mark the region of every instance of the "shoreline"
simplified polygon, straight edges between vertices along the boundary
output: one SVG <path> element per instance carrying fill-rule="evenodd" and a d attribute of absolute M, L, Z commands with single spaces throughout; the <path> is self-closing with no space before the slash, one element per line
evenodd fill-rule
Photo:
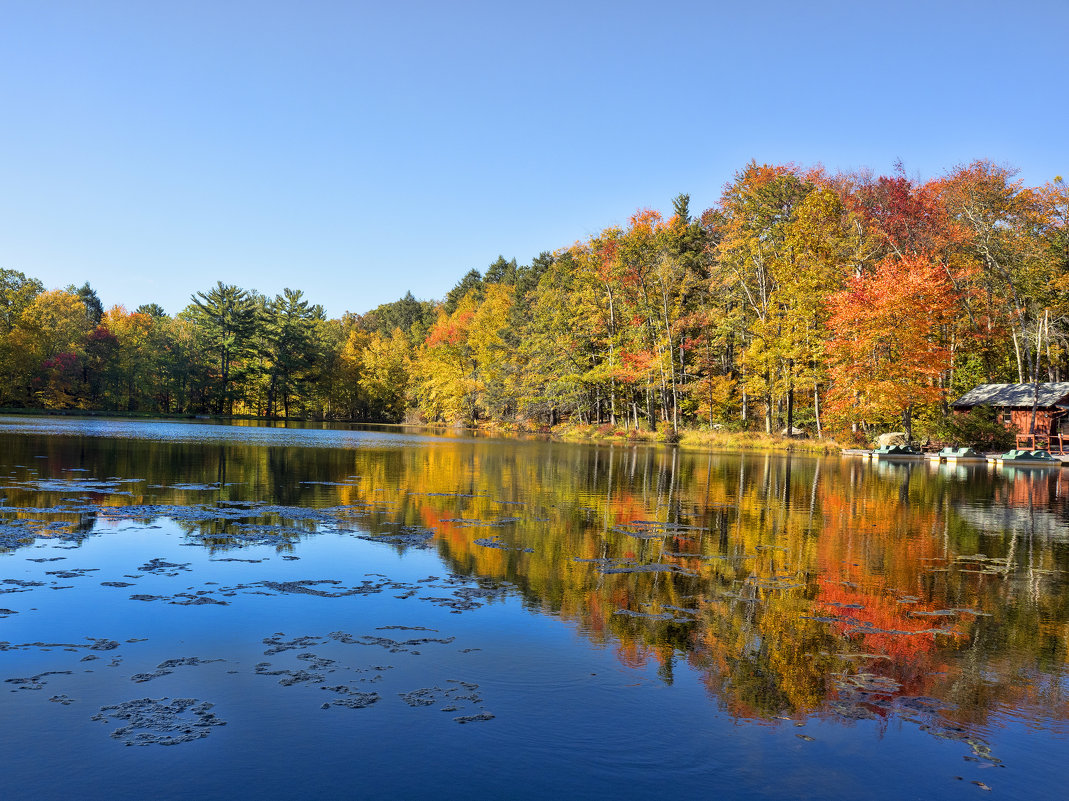
<path fill-rule="evenodd" d="M 322 420 L 286 418 L 270 418 L 253 415 L 228 415 L 185 413 L 166 414 L 130 411 L 62 409 L 0 408 L 0 415 L 13 416 L 91 417 L 109 419 L 235 421 L 250 421 L 267 424 L 353 425 L 427 430 L 433 432 L 465 432 L 476 435 L 510 437 L 531 437 L 563 442 L 576 442 L 673 446 L 687 450 L 716 451 L 782 452 L 815 455 L 839 455 L 844 447 L 832 439 L 789 438 L 752 431 L 727 432 L 704 429 L 680 429 L 677 440 L 672 438 L 670 429 L 665 428 L 654 432 L 647 429 L 624 429 L 608 424 L 562 424 L 552 428 L 527 429 L 521 426 L 494 424 L 471 426 L 425 423 L 400 423 L 348 420 Z"/>

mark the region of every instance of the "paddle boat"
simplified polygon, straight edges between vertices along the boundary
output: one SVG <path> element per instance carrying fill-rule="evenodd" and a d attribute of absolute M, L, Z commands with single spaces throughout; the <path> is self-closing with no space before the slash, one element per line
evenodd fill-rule
<path fill-rule="evenodd" d="M 879 459 L 910 460 L 918 460 L 924 458 L 924 455 L 920 452 L 907 445 L 890 445 L 876 448 L 872 453 L 872 458 Z"/>
<path fill-rule="evenodd" d="M 970 462 L 983 463 L 987 461 L 987 457 L 985 455 L 967 447 L 958 448 L 946 447 L 936 453 L 926 454 L 925 458 L 935 462 L 941 462 L 954 463 L 961 462 L 966 463 Z"/>
<path fill-rule="evenodd" d="M 1004 454 L 987 457 L 988 461 L 999 465 L 1060 468 L 1062 463 L 1051 455 L 1048 450 L 1023 450 L 1013 449 Z"/>

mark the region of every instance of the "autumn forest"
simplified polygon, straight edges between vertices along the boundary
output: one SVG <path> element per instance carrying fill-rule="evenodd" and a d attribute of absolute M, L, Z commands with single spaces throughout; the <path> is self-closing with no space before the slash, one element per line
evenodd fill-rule
<path fill-rule="evenodd" d="M 501 257 L 482 271 L 471 269 L 441 301 L 417 300 L 412 293 L 368 312 L 331 319 L 298 289 L 273 297 L 224 283 L 196 292 L 186 308 L 172 317 L 156 304 L 106 308 L 89 283 L 52 290 L 16 269 L 0 269 L 0 406 L 10 409 L 75 409 L 162 414 L 209 414 L 389 422 L 402 421 L 543 429 L 564 423 L 676 434 L 682 429 L 721 427 L 776 433 L 784 429 L 857 441 L 889 429 L 937 433 L 947 426 L 946 402 L 979 383 L 1061 379 L 1069 374 L 1069 187 L 1059 176 L 1044 186 L 1025 187 L 1010 169 L 981 160 L 923 182 L 899 168 L 889 175 L 750 163 L 735 175 L 714 207 L 699 212 L 680 194 L 668 214 L 646 209 L 582 242 L 542 253 L 525 266 Z"/>

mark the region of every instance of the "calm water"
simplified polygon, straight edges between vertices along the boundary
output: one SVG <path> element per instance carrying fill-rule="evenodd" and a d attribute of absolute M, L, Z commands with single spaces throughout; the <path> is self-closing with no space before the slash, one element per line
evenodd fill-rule
<path fill-rule="evenodd" d="M 0 417 L 0 674 L 3 795 L 13 798 L 579 798 L 626 797 L 807 798 L 1062 797 L 1069 744 L 1069 474 L 773 456 L 701 455 L 643 448 L 423 436 L 412 432 Z"/>

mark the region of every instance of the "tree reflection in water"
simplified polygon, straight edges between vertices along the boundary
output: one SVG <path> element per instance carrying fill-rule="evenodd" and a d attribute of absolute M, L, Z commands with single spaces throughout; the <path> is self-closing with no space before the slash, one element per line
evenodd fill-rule
<path fill-rule="evenodd" d="M 977 759 L 991 758 L 971 729 L 1002 709 L 1039 723 L 1069 719 L 1065 685 L 1069 602 L 1069 479 L 1060 472 L 762 455 L 693 455 L 673 449 L 454 439 L 429 440 L 420 446 L 347 448 L 174 443 L 65 437 L 7 437 L 6 525 L 31 520 L 42 535 L 55 526 L 88 535 L 101 514 L 121 517 L 123 508 L 151 504 L 239 511 L 183 523 L 189 533 L 216 550 L 236 547 L 236 525 L 285 526 L 284 550 L 325 523 L 322 518 L 286 510 L 346 507 L 345 522 L 373 536 L 428 529 L 441 559 L 455 572 L 515 586 L 529 608 L 570 621 L 590 641 L 613 646 L 624 665 L 656 664 L 662 681 L 670 684 L 682 664 L 699 673 L 712 701 L 739 718 L 902 718 L 940 735 L 968 741 Z M 46 477 L 141 478 L 140 482 L 57 487 L 40 482 Z M 86 505 L 71 514 L 56 511 L 73 489 Z"/>

